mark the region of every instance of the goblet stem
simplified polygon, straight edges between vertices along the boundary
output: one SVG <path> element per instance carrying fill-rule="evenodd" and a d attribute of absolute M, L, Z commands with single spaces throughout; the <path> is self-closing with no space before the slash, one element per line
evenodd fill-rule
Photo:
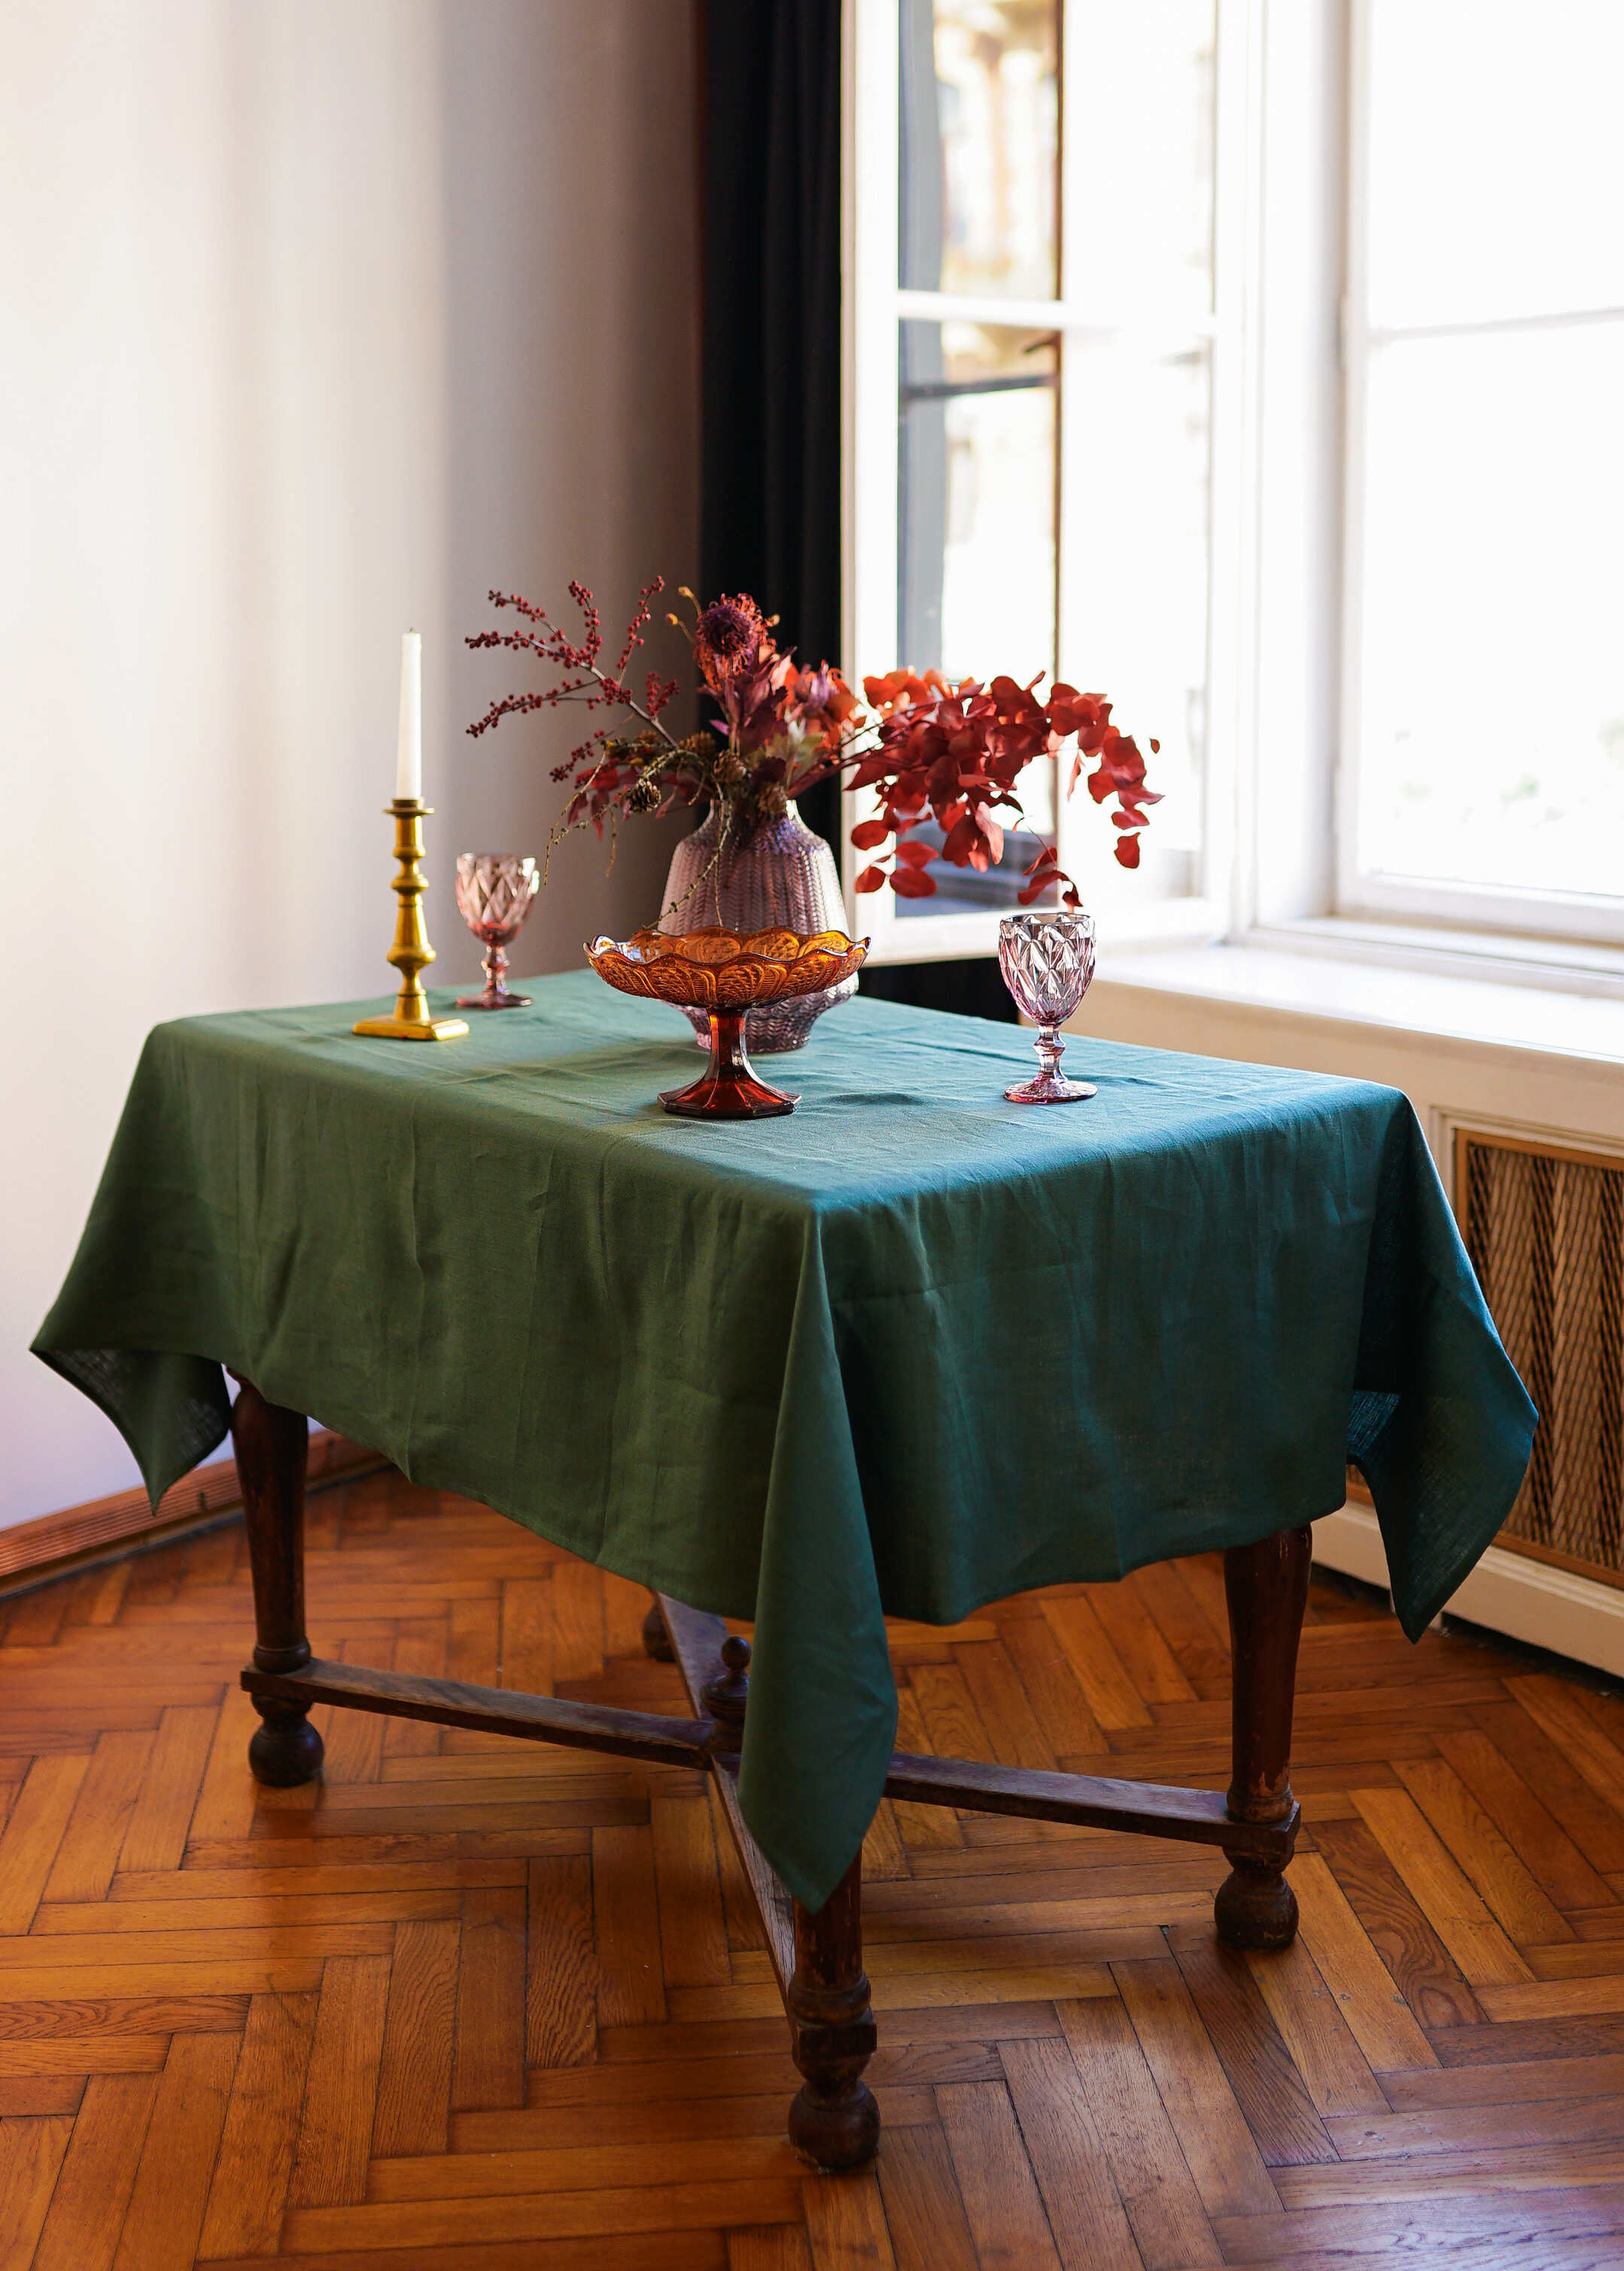
<path fill-rule="evenodd" d="M 1033 1080 L 1005 1091 L 1007 1100 L 1023 1104 L 1050 1104 L 1079 1101 L 1092 1097 L 1096 1091 L 1093 1084 L 1072 1081 L 1059 1070 L 1059 1061 L 1065 1045 L 1057 1018 L 1039 1024 L 1034 1033 L 1034 1045 L 1041 1068 Z"/>
<path fill-rule="evenodd" d="M 482 960 L 486 980 L 483 994 L 458 998 L 458 1007 L 488 1010 L 506 1010 L 531 1005 L 529 996 L 509 991 L 507 985 L 508 958 L 505 951 L 505 942 L 515 934 L 510 928 L 500 938 L 490 940 L 488 931 L 482 930 L 478 934 L 487 938 L 487 949 Z"/>

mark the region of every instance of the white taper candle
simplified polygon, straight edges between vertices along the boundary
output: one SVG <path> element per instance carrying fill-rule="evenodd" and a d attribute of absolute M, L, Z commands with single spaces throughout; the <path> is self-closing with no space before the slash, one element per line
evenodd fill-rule
<path fill-rule="evenodd" d="M 396 789 L 397 800 L 420 800 L 422 792 L 421 752 L 421 637 L 416 631 L 403 633 Z"/>

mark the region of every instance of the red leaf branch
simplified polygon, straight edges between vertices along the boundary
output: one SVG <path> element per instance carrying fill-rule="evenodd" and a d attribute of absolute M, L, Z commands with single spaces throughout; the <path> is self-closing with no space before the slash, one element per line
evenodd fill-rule
<path fill-rule="evenodd" d="M 887 882 L 901 897 L 928 897 L 937 886 L 925 869 L 935 859 L 982 872 L 1002 860 L 1005 827 L 1020 825 L 1026 815 L 1016 783 L 1036 757 L 1057 756 L 1070 739 L 1077 742 L 1067 793 L 1084 777 L 1096 802 L 1116 796 L 1116 859 L 1125 867 L 1138 866 L 1139 834 L 1160 796 L 1146 787 L 1145 762 L 1134 741 L 1110 723 L 1110 702 L 1058 682 L 1045 701 L 1006 676 L 952 686 L 938 673 L 897 672 L 864 680 L 864 694 L 879 717 L 879 747 L 856 762 L 847 786 L 876 789 L 880 812 L 853 829 L 853 843 L 866 852 L 894 843 L 894 864 L 871 863 L 856 878 L 856 891 L 873 891 Z M 1080 904 L 1075 885 L 1059 865 L 1057 846 L 1045 846 L 1027 867 L 1020 903 L 1028 905 L 1058 886 L 1068 906 Z M 943 834 L 939 851 L 911 836 L 928 817 Z"/>

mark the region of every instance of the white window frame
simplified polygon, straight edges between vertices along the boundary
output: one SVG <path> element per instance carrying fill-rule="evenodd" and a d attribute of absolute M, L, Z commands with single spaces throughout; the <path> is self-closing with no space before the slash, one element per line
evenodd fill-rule
<path fill-rule="evenodd" d="M 1363 326 L 1370 0 L 1218 0 L 1209 688 L 1202 862 L 1194 895 L 1155 899 L 1130 875 L 1102 912 L 1103 948 L 1217 939 L 1429 968 L 1475 957 L 1491 978 L 1509 956 L 1538 958 L 1543 984 L 1590 987 L 1601 954 L 1608 986 L 1624 979 L 1624 912 L 1618 898 L 1544 895 L 1361 874 L 1357 835 L 1364 423 L 1369 361 L 1385 342 Z M 843 656 L 849 671 L 882 669 L 897 660 L 897 324 L 903 316 L 974 312 L 996 321 L 1100 335 L 1096 309 L 901 292 L 897 278 L 898 0 L 845 0 L 843 70 Z M 848 917 L 874 936 L 874 958 L 914 961 L 992 951 L 997 913 L 898 914 L 889 889 L 856 898 L 850 882 L 869 856 L 849 849 L 849 829 L 874 803 L 848 793 L 842 802 Z M 1060 804 L 1062 861 L 1071 866 L 1080 841 L 1096 874 L 1100 815 L 1079 799 Z M 1060 674 L 1091 666 L 1065 646 L 1068 512 L 1062 491 Z M 1062 354 L 1062 483 L 1079 452 L 1066 450 L 1066 358 Z"/>
<path fill-rule="evenodd" d="M 1212 939 L 1232 930 L 1237 916 L 1236 800 L 1250 734 L 1254 665 L 1258 273 L 1263 0 L 1217 0 L 1213 315 L 1178 323 L 1108 322 L 1064 296 L 1051 302 L 914 291 L 898 286 L 899 0 L 844 0 L 842 71 L 842 384 L 843 654 L 849 673 L 881 670 L 911 659 L 895 656 L 898 562 L 898 325 L 903 319 L 958 317 L 1061 332 L 1058 675 L 1089 671 L 1086 655 L 1072 656 L 1065 585 L 1067 556 L 1087 540 L 1084 450 L 1067 444 L 1068 337 L 1142 354 L 1201 336 L 1212 357 L 1207 707 L 1202 840 L 1194 892 L 1153 898 L 1127 874 L 1109 897 L 1109 934 L 1116 944 Z M 872 936 L 871 959 L 916 962 L 994 951 L 999 911 L 912 913 L 900 920 L 890 888 L 856 897 L 852 881 L 868 858 L 850 846 L 850 828 L 876 809 L 871 792 L 842 797 L 848 918 Z M 1075 873 L 1083 844 L 1097 874 L 1102 831 L 1097 809 L 1080 793 L 1058 799 L 1060 860 Z M 1084 190 L 1087 149 L 1075 141 L 1061 193 L 1068 205 Z M 1065 33 L 1083 0 L 1065 0 Z M 1062 248 L 1078 234 L 1063 224 Z"/>
<path fill-rule="evenodd" d="M 1339 326 L 1345 394 L 1344 546 L 1342 565 L 1342 710 L 1336 800 L 1336 914 L 1352 920 L 1439 925 L 1476 932 L 1620 944 L 1624 942 L 1624 898 L 1539 891 L 1369 873 L 1361 866 L 1359 838 L 1363 689 L 1367 667 L 1362 617 L 1364 512 L 1368 383 L 1372 361 L 1387 346 L 1416 338 L 1494 334 L 1620 318 L 1617 309 L 1430 325 L 1376 328 L 1368 320 L 1371 0 L 1349 0 L 1346 282 Z M 1493 954 L 1501 942 L 1487 935 L 1481 950 Z"/>

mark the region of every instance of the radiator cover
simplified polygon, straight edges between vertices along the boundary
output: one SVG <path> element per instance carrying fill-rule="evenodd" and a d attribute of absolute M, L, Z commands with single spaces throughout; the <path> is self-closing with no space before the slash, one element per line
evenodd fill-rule
<path fill-rule="evenodd" d="M 1621 1586 L 1624 1579 L 1624 1164 L 1615 1158 L 1457 1127 L 1456 1131 L 1455 1201 L 1464 1240 L 1502 1341 L 1540 1415 L 1527 1478 L 1499 1541 L 1501 1545 Z"/>

